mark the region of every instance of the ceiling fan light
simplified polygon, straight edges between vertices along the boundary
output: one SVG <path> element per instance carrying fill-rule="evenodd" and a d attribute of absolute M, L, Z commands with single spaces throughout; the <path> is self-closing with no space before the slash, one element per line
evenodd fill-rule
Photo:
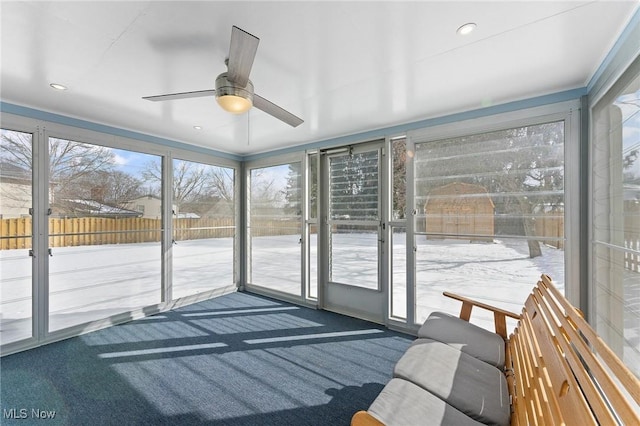
<path fill-rule="evenodd" d="M 250 100 L 240 96 L 230 95 L 225 95 L 217 97 L 217 102 L 225 111 L 236 114 L 240 114 L 248 111 L 252 107 L 252 103 Z"/>
<path fill-rule="evenodd" d="M 230 82 L 227 77 L 227 73 L 221 73 L 216 80 L 216 99 L 218 103 L 225 111 L 236 114 L 241 114 L 248 111 L 253 105 L 253 85 L 250 80 L 245 87 L 239 87 Z"/>

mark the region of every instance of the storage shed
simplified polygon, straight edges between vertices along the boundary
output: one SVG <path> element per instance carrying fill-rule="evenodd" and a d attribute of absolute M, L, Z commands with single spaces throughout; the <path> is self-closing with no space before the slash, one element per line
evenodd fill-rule
<path fill-rule="evenodd" d="M 492 236 L 494 232 L 494 204 L 484 186 L 459 182 L 455 182 L 434 189 L 429 194 L 425 203 L 426 229 L 428 239 L 461 239 L 473 241 L 493 241 Z"/>

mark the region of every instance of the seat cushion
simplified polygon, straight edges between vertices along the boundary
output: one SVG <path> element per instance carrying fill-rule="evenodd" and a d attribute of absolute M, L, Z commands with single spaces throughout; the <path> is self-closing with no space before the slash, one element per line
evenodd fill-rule
<path fill-rule="evenodd" d="M 467 416 L 424 389 L 408 381 L 396 378 L 387 383 L 367 412 L 387 426 L 431 425 L 478 426 L 482 424 Z"/>
<path fill-rule="evenodd" d="M 441 342 L 430 339 L 417 339 L 407 350 L 397 363 L 394 369 L 394 377 L 410 381 L 428 391 L 468 416 L 482 423 L 498 425 L 508 425 L 510 421 L 510 410 L 508 390 L 505 375 L 497 368 Z"/>
<path fill-rule="evenodd" d="M 474 357 L 490 364 L 500 369 L 504 369 L 505 359 L 505 343 L 502 337 L 494 333 L 456 317 L 442 312 L 433 312 L 427 319 L 417 333 L 419 338 L 427 338 L 443 342 Z"/>

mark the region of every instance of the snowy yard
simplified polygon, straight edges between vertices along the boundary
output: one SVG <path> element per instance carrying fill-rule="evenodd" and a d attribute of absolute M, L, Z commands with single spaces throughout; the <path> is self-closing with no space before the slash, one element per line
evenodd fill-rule
<path fill-rule="evenodd" d="M 543 245 L 543 256 L 531 259 L 525 240 L 495 240 L 489 243 L 473 243 L 457 240 L 427 240 L 425 236 L 416 236 L 416 305 L 417 321 L 421 322 L 435 309 L 458 314 L 459 304 L 442 296 L 444 290 L 475 298 L 518 313 L 541 273 L 549 274 L 562 292 L 564 288 L 564 251 Z M 50 259 L 50 330 L 56 330 L 161 302 L 161 247 L 159 243 L 108 245 L 55 248 Z M 180 241 L 173 248 L 174 298 L 180 297 L 233 284 L 233 238 Z M 0 309 L 3 343 L 30 335 L 31 297 L 31 259 L 25 249 L 0 251 L 2 287 L 0 294 Z M 251 255 L 252 283 L 292 294 L 300 294 L 301 270 L 300 266 L 301 252 L 298 236 L 253 237 Z M 333 254 L 333 272 L 341 277 L 355 276 L 361 282 L 375 282 L 377 271 L 377 236 L 368 234 L 334 234 L 336 249 Z M 391 295 L 394 316 L 401 318 L 406 315 L 406 263 L 405 234 L 393 234 Z M 631 317 L 624 336 L 638 347 L 638 326 Z M 492 317 L 473 313 L 473 321 L 489 329 L 493 327 Z M 639 286 L 628 286 L 629 290 L 637 293 Z M 317 243 L 315 234 L 310 244 Z"/>
<path fill-rule="evenodd" d="M 559 285 L 563 284 L 563 251 L 545 247 L 543 257 L 529 259 L 525 242 L 470 243 L 456 240 L 437 241 L 419 236 L 417 244 L 417 310 L 419 323 L 434 309 L 457 310 L 458 306 L 442 297 L 442 291 L 447 290 L 478 298 L 511 310 L 518 311 L 541 272 L 549 273 Z M 161 262 L 161 247 L 159 243 L 143 243 L 55 248 L 50 259 L 50 330 L 56 330 L 160 302 Z M 173 294 L 175 298 L 233 284 L 233 238 L 180 241 L 173 248 Z M 300 294 L 301 270 L 300 266 L 301 248 L 296 235 L 252 238 L 252 283 L 292 294 Z M 29 333 L 31 310 L 31 259 L 26 250 L 0 251 L 1 274 L 3 285 L 1 291 L 2 341 L 10 341 L 12 333 Z M 372 234 L 335 234 L 332 273 L 346 282 L 351 277 L 362 283 L 375 283 L 377 279 L 377 236 Z M 406 316 L 405 234 L 394 234 L 393 315 L 399 317 Z M 314 234 L 310 244 L 317 244 Z"/>

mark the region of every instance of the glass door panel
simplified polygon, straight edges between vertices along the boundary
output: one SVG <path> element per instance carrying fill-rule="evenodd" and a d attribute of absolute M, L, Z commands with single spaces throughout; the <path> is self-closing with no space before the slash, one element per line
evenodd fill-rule
<path fill-rule="evenodd" d="M 2 129 L 2 139 L 0 143 L 0 331 L 0 344 L 5 344 L 32 337 L 32 258 L 29 253 L 32 248 L 32 220 L 30 212 L 32 205 L 32 152 L 33 138 L 32 134 Z"/>
<path fill-rule="evenodd" d="M 249 282 L 254 285 L 266 287 L 270 289 L 299 296 L 302 294 L 301 254 L 302 213 L 301 209 L 302 179 L 300 161 L 288 164 L 252 169 L 250 175 L 249 235 L 250 241 L 250 269 Z"/>
<path fill-rule="evenodd" d="M 173 277 L 172 298 L 175 299 L 213 289 L 233 285 L 235 281 L 234 274 L 235 209 L 234 180 L 235 173 L 234 169 L 181 160 L 173 160 L 173 193 Z"/>
<path fill-rule="evenodd" d="M 372 289 L 378 289 L 378 249 L 379 225 L 360 225 L 334 224 L 330 229 L 330 281 L 340 283 Z"/>
<path fill-rule="evenodd" d="M 322 308 L 384 324 L 387 315 L 386 284 L 382 279 L 382 257 L 384 242 L 383 233 L 385 224 L 381 209 L 382 182 L 381 175 L 382 142 L 374 142 L 332 151 L 324 155 L 321 172 L 322 181 L 327 183 L 327 189 L 323 194 L 325 201 L 323 209 L 326 223 L 323 229 L 324 241 L 323 246 L 325 263 L 322 265 L 326 279 L 322 284 Z"/>
<path fill-rule="evenodd" d="M 329 280 L 333 282 L 374 289 L 378 289 L 379 273 L 378 263 L 379 257 L 380 223 L 379 204 L 379 150 L 342 154 L 329 157 L 329 201 L 328 205 L 329 243 Z"/>
<path fill-rule="evenodd" d="M 161 175 L 162 157 L 49 137 L 49 183 L 52 193 L 50 204 L 52 211 L 49 221 L 49 331 L 59 330 L 161 302 L 161 247 L 162 225 Z"/>

